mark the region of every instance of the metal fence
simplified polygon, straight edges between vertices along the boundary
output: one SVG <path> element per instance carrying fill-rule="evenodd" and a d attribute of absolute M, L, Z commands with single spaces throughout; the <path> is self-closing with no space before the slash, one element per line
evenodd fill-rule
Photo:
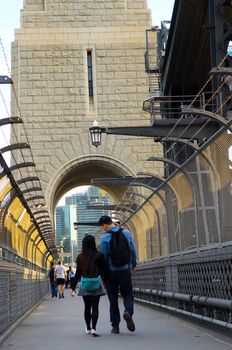
<path fill-rule="evenodd" d="M 196 152 L 186 164 L 177 171 L 159 189 L 153 193 L 134 216 L 138 217 L 144 212 L 149 213 L 147 221 L 142 222 L 147 230 L 144 236 L 145 258 L 146 262 L 139 264 L 137 275 L 134 279 L 135 295 L 137 299 L 155 305 L 227 327 L 232 329 L 232 214 L 232 134 L 226 130 L 210 141 L 207 146 Z M 155 209 L 151 213 L 151 208 Z"/>
<path fill-rule="evenodd" d="M 137 273 L 134 278 L 134 293 L 136 300 L 190 316 L 205 321 L 232 329 L 232 246 L 219 247 L 219 246 L 212 249 L 208 248 L 197 251 L 185 252 L 181 254 L 175 254 L 165 258 L 151 260 L 151 261 L 139 264 Z"/>
<path fill-rule="evenodd" d="M 46 272 L 40 269 L 36 269 L 30 268 L 21 263 L 20 265 L 6 260 L 0 260 L 0 336 L 13 324 L 29 310 L 39 302 L 41 301 L 44 296 L 48 293 L 49 285 L 46 276 Z"/>

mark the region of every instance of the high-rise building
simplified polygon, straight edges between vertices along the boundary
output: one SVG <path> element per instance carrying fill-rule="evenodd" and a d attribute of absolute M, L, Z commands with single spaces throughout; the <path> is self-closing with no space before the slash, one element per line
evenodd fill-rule
<path fill-rule="evenodd" d="M 105 215 L 109 215 L 111 214 L 110 210 L 102 209 L 88 209 L 88 206 L 97 205 L 108 205 L 112 203 L 111 197 L 104 191 L 96 187 L 91 186 L 84 192 L 74 194 L 65 198 L 65 205 L 57 207 L 56 212 L 56 243 L 63 257 L 64 263 L 69 264 L 74 263 L 77 255 L 81 250 L 83 237 L 87 234 L 91 234 L 95 236 L 97 245 L 99 244 L 102 233 L 98 225 L 94 226 L 87 224 L 89 223 L 98 222 L 100 216 Z M 74 222 L 79 223 L 77 231 L 74 228 Z"/>
<path fill-rule="evenodd" d="M 56 210 L 56 245 L 59 247 L 62 243 L 63 239 L 64 225 L 64 214 L 63 207 L 57 207 Z"/>
<path fill-rule="evenodd" d="M 110 210 L 102 209 L 88 209 L 88 206 L 93 205 L 108 205 L 112 203 L 111 197 L 105 191 L 101 191 L 100 189 L 96 187 L 90 186 L 86 192 L 74 194 L 70 197 L 66 197 L 65 201 L 66 205 L 76 205 L 77 219 L 78 226 L 77 233 L 77 252 L 80 253 L 81 249 L 82 240 L 85 234 L 90 234 L 94 235 L 96 239 L 96 243 L 99 244 L 100 238 L 102 234 L 101 230 L 100 230 L 99 226 L 86 225 L 89 223 L 98 222 L 100 216 L 105 215 L 109 215 L 111 214 Z M 83 223 L 83 225 L 80 224 Z"/>
<path fill-rule="evenodd" d="M 73 226 L 73 222 L 77 221 L 77 216 L 76 205 L 70 204 L 72 205 L 68 205 L 57 207 L 56 212 L 56 243 L 60 252 L 63 256 L 64 263 L 72 263 L 75 261 L 76 253 L 75 248 L 77 245 L 77 236 Z"/>

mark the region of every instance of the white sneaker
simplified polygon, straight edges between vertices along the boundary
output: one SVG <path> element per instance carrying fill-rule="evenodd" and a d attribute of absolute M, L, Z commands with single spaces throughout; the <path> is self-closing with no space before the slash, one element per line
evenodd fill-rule
<path fill-rule="evenodd" d="M 97 337 L 101 335 L 98 333 L 97 332 L 94 328 L 93 330 L 92 328 L 91 333 L 94 337 Z"/>
<path fill-rule="evenodd" d="M 75 291 L 72 291 L 71 296 L 73 297 L 75 295 Z"/>
<path fill-rule="evenodd" d="M 86 333 L 90 335 L 91 334 L 91 330 L 88 330 L 86 327 Z"/>

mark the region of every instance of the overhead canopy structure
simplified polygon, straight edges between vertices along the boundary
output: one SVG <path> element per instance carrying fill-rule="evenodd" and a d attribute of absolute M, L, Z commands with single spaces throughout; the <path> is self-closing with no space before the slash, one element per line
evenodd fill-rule
<path fill-rule="evenodd" d="M 162 67 L 162 81 L 163 91 L 165 95 L 192 94 L 197 93 L 208 79 L 208 74 L 211 68 L 217 65 L 225 55 L 226 49 L 231 36 L 232 8 L 231 1 L 214 0 L 215 7 L 211 9 L 210 6 L 211 1 L 205 0 L 196 1 L 194 0 L 179 0 L 175 1 L 173 13 L 165 55 Z M 217 47 L 211 46 L 214 38 Z M 213 59 L 215 59 L 216 64 L 213 64 Z"/>
<path fill-rule="evenodd" d="M 45 199 L 42 190 L 39 177 L 30 175 L 29 171 L 21 172 L 21 169 L 26 170 L 35 166 L 34 162 L 27 157 L 28 160 L 18 163 L 14 152 L 30 152 L 30 146 L 27 142 L 21 143 L 16 141 L 11 144 L 7 144 L 0 149 L 0 242 L 14 253 L 22 258 L 43 268 L 48 266 L 49 262 L 56 254 L 55 239 L 50 217 L 47 210 L 45 210 Z M 22 119 L 18 117 L 0 119 L 0 127 L 7 125 L 22 123 Z M 10 78 L 4 76 L 0 76 L 0 84 L 11 84 L 12 82 Z M 4 155 L 10 151 L 11 156 L 11 165 L 8 165 Z M 38 216 L 37 208 L 44 207 L 42 215 Z M 28 173 L 30 176 L 23 176 Z M 3 249 L 3 255 L 5 254 Z"/>

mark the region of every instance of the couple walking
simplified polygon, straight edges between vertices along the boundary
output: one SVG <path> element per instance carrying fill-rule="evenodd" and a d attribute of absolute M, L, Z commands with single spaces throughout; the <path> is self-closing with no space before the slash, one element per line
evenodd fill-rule
<path fill-rule="evenodd" d="M 84 312 L 84 316 L 86 324 L 86 333 L 95 336 L 100 336 L 96 329 L 99 312 L 98 308 L 99 306 L 100 297 L 107 292 L 110 304 L 110 319 L 112 327 L 111 333 L 116 334 L 120 333 L 119 325 L 120 321 L 120 313 L 118 303 L 118 296 L 119 290 L 123 299 L 124 309 L 123 317 L 127 324 L 127 328 L 131 331 L 135 331 L 135 325 L 132 317 L 134 312 L 134 303 L 132 291 L 132 282 L 131 275 L 135 273 L 136 261 L 136 247 L 131 233 L 127 229 L 122 229 L 114 224 L 109 216 L 102 216 L 99 220 L 99 224 L 105 232 L 101 239 L 100 252 L 97 251 L 94 237 L 90 235 L 85 236 L 82 242 L 82 250 L 80 254 L 77 258 L 77 268 L 72 287 L 74 291 L 79 280 L 81 281 L 80 286 L 78 291 L 78 295 L 83 297 L 85 307 Z"/>

